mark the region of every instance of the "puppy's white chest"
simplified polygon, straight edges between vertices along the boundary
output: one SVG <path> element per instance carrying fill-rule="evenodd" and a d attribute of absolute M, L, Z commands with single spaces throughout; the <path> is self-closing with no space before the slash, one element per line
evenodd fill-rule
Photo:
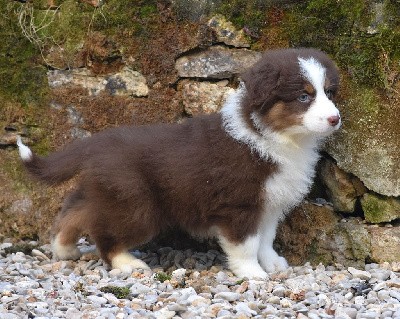
<path fill-rule="evenodd" d="M 313 154 L 307 154 L 306 161 L 304 157 L 303 159 L 294 157 L 291 159 L 283 162 L 278 165 L 278 171 L 266 179 L 265 184 L 265 204 L 268 211 L 272 210 L 277 213 L 284 213 L 300 203 L 308 192 L 313 180 L 315 173 L 314 167 L 318 159 L 318 155 L 313 152 Z"/>

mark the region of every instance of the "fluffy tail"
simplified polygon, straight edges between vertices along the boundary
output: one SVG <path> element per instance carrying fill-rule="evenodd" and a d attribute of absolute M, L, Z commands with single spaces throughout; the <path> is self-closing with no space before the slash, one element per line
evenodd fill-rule
<path fill-rule="evenodd" d="M 83 158 L 82 145 L 77 145 L 80 143 L 72 143 L 67 148 L 62 151 L 53 153 L 46 157 L 41 157 L 35 154 L 25 145 L 23 143 L 20 136 L 18 136 L 17 141 L 20 156 L 25 166 L 30 173 L 39 180 L 51 185 L 58 184 L 70 179 L 79 172 L 82 166 Z"/>

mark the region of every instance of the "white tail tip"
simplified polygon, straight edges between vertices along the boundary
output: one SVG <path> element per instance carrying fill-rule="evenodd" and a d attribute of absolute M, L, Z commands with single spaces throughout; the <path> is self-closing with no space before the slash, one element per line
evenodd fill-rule
<path fill-rule="evenodd" d="M 17 139 L 17 145 L 19 149 L 19 153 L 22 160 L 25 161 L 30 161 L 32 158 L 32 151 L 25 145 L 24 145 L 20 136 L 18 136 Z"/>

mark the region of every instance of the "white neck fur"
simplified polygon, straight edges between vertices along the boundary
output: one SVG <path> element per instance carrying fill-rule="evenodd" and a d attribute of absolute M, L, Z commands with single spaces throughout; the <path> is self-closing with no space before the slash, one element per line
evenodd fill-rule
<path fill-rule="evenodd" d="M 319 142 L 317 137 L 312 135 L 296 134 L 295 127 L 292 132 L 282 133 L 275 132 L 262 124 L 256 113 L 252 113 L 251 119 L 257 132 L 250 128 L 243 118 L 241 107 L 242 100 L 247 91 L 242 83 L 237 91 L 229 95 L 221 111 L 224 129 L 234 139 L 249 146 L 252 152 L 257 153 L 262 159 L 271 161 L 277 163 L 284 163 L 293 160 L 292 156 L 297 156 L 301 153 L 312 153 L 316 155 Z"/>

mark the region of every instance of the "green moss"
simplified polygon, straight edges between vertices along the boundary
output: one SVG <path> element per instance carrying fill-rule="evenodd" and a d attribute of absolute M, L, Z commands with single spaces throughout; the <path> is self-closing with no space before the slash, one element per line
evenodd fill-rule
<path fill-rule="evenodd" d="M 339 136 L 343 133 L 343 137 L 352 145 L 353 152 L 362 151 L 365 147 L 366 140 L 361 137 L 360 133 L 355 132 L 362 132 L 363 137 L 366 135 L 378 137 L 383 129 L 381 123 L 390 123 L 390 110 L 382 102 L 384 98 L 381 90 L 365 85 L 357 85 L 357 82 L 347 77 L 343 77 L 340 93 L 345 99 L 339 103 L 339 108 L 344 119 L 343 126 L 344 132 L 338 132 Z"/>
<path fill-rule="evenodd" d="M 16 151 L 14 151 L 15 155 L 8 157 L 2 166 L 2 170 L 7 176 L 12 183 L 11 189 L 17 192 L 17 193 L 28 194 L 33 190 L 34 186 L 22 164 L 20 159 L 19 159 Z"/>
<path fill-rule="evenodd" d="M 373 223 L 378 223 L 389 222 L 396 219 L 400 218 L 400 199 L 393 198 L 376 195 L 367 193 L 362 197 L 361 203 L 364 213 L 365 218 L 368 222 Z"/>
<path fill-rule="evenodd" d="M 236 285 L 240 285 L 246 280 L 242 279 L 235 282 Z"/>
<path fill-rule="evenodd" d="M 369 129 L 365 127 L 367 123 L 372 121 L 377 116 L 381 113 L 381 104 L 380 102 L 381 98 L 376 89 L 363 85 L 358 86 L 356 82 L 347 78 L 345 78 L 342 85 L 341 94 L 347 98 L 339 106 L 344 117 L 351 120 L 344 123 L 347 127 L 347 129 L 354 130 L 358 130 L 364 127 L 364 131 Z M 353 93 L 357 91 L 357 95 Z"/>
<path fill-rule="evenodd" d="M 118 299 L 126 299 L 129 297 L 130 293 L 130 289 L 127 287 L 108 286 L 100 288 L 100 291 L 106 293 L 111 293 L 115 295 Z"/>
<path fill-rule="evenodd" d="M 149 18 L 151 15 L 156 13 L 157 12 L 157 8 L 156 5 L 148 5 L 148 4 L 141 7 L 140 8 L 140 17 L 144 19 Z"/>
<path fill-rule="evenodd" d="M 145 30 L 151 29 L 154 24 L 159 24 L 159 16 L 157 8 L 157 1 L 153 0 L 146 1 L 142 0 L 136 0 L 132 1 L 128 0 L 110 0 L 105 3 L 100 12 L 93 17 L 93 29 L 97 31 L 101 31 L 112 35 L 121 33 L 121 29 L 130 34 L 140 34 Z"/>
<path fill-rule="evenodd" d="M 0 46 L 0 75 L 1 79 L 0 92 L 0 96 L 10 100 L 14 100 L 21 103 L 25 106 L 29 103 L 40 103 L 47 92 L 47 88 L 46 69 L 36 63 L 35 59 L 39 54 L 38 49 L 27 38 L 22 35 L 18 22 L 18 10 L 20 10 L 22 5 L 16 2 L 10 2 L 6 0 L 0 0 L 0 6 L 5 10 L 0 20 L 0 37 L 2 42 Z"/>
<path fill-rule="evenodd" d="M 241 0 L 234 0 L 232 1 L 221 1 L 220 5 L 217 6 L 215 11 L 223 15 L 230 21 L 238 28 L 246 27 L 257 32 L 260 28 L 264 27 L 267 21 L 267 10 L 271 5 L 269 1 L 259 0 L 253 0 L 249 1 Z"/>
<path fill-rule="evenodd" d="M 90 31 L 92 20 L 98 12 L 92 7 L 77 1 L 67 0 L 62 2 L 58 10 L 49 13 L 49 10 L 35 10 L 33 16 L 34 26 L 40 30 L 36 32 L 37 41 L 37 45 L 41 46 L 43 51 L 50 48 L 62 46 L 63 50 L 63 57 L 67 65 L 72 64 L 74 57 L 81 48 L 84 42 L 86 36 Z"/>
<path fill-rule="evenodd" d="M 155 279 L 161 282 L 162 283 L 167 280 L 171 280 L 171 275 L 167 274 L 163 272 L 159 272 L 155 274 L 154 275 L 154 279 Z"/>
<path fill-rule="evenodd" d="M 385 22 L 380 21 L 376 22 L 377 9 L 369 2 L 358 0 L 329 1 L 325 0 L 311 0 L 292 7 L 288 12 L 285 28 L 291 43 L 294 46 L 318 47 L 332 54 L 340 66 L 349 72 L 358 84 L 367 84 L 382 88 L 388 88 L 387 73 L 387 65 L 396 65 L 395 60 L 399 60 L 400 50 L 398 44 L 400 39 L 399 24 L 392 20 L 397 19 L 398 6 L 388 1 L 384 1 L 384 11 L 389 15 L 382 18 Z"/>

